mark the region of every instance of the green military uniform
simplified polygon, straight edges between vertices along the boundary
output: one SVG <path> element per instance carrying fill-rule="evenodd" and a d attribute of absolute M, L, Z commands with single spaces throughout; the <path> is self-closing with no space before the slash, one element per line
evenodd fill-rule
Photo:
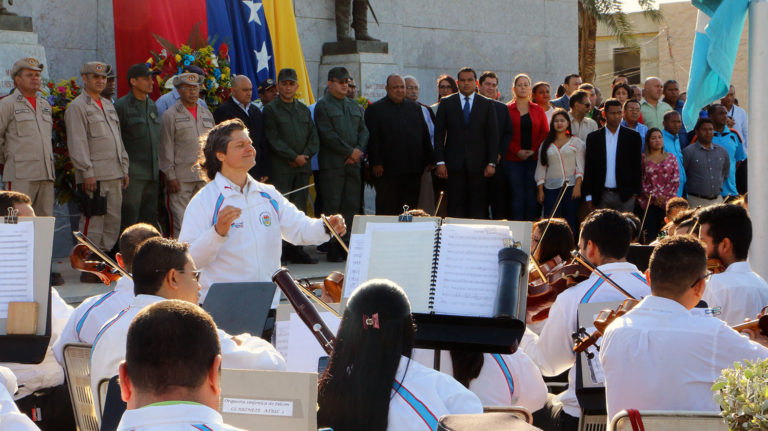
<path fill-rule="evenodd" d="M 138 222 L 144 222 L 155 226 L 157 219 L 157 207 L 159 182 L 158 150 L 160 139 L 160 120 L 155 103 L 148 97 L 143 101 L 136 98 L 133 93 L 129 92 L 114 104 L 119 118 L 123 143 L 130 160 L 129 171 L 130 182 L 127 188 L 123 193 L 122 214 L 121 220 L 123 229 Z"/>
<path fill-rule="evenodd" d="M 271 179 L 273 184 L 282 194 L 309 184 L 309 178 L 312 172 L 310 160 L 303 167 L 292 167 L 288 164 L 294 161 L 299 154 L 307 155 L 310 159 L 319 151 L 320 142 L 308 107 L 299 101 L 287 103 L 278 98 L 264 108 L 265 133 L 272 150 L 271 157 Z M 289 200 L 301 210 L 305 211 L 307 207 L 308 190 L 304 190 L 288 196 Z"/>
<path fill-rule="evenodd" d="M 320 140 L 320 148 L 318 159 L 320 172 L 319 179 L 319 191 L 322 195 L 324 211 L 330 214 L 341 213 L 347 225 L 351 227 L 354 215 L 360 212 L 362 189 L 360 163 L 345 164 L 346 159 L 352 154 L 355 148 L 365 153 L 369 137 L 362 113 L 358 104 L 347 98 L 337 99 L 329 93 L 317 102 L 315 109 L 315 120 Z M 329 78 L 350 77 L 345 68 L 335 68 L 329 71 Z"/>

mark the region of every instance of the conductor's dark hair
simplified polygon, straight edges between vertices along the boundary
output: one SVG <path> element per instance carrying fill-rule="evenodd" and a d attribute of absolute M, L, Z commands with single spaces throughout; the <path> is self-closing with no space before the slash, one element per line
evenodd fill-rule
<path fill-rule="evenodd" d="M 195 304 L 179 300 L 166 300 L 152 304 L 138 313 L 131 323 L 127 335 L 125 360 L 127 373 L 133 385 L 141 391 L 158 396 L 179 388 L 191 390 L 198 388 L 204 383 L 215 358 L 221 351 L 216 325 L 210 315 Z"/>
<path fill-rule="evenodd" d="M 553 218 L 536 252 L 537 256 L 534 256 L 540 264 L 558 256 L 565 261 L 571 260 L 571 251 L 575 248 L 573 232 L 565 219 L 561 218 Z M 538 231 L 540 236 L 544 232 L 548 219 L 543 219 L 534 223 L 534 232 Z"/>
<path fill-rule="evenodd" d="M 138 223 L 126 228 L 121 234 L 118 242 L 119 246 L 119 251 L 128 272 L 132 272 L 134 259 L 139 245 L 144 241 L 150 238 L 161 236 L 160 232 L 153 226 L 146 223 Z"/>
<path fill-rule="evenodd" d="M 31 205 L 31 200 L 29 196 L 23 193 L 14 191 L 4 191 L 0 190 L 0 217 L 7 215 L 8 208 L 13 208 L 17 204 L 24 204 Z"/>
<path fill-rule="evenodd" d="M 248 133 L 246 125 L 239 119 L 231 119 L 218 124 L 200 137 L 200 143 L 202 150 L 198 163 L 202 169 L 209 181 L 213 180 L 218 172 L 222 170 L 222 162 L 216 157 L 216 153 L 226 153 L 228 144 L 231 140 L 231 134 L 236 131 L 244 130 Z"/>
<path fill-rule="evenodd" d="M 612 209 L 600 209 L 593 212 L 582 222 L 581 229 L 581 238 L 584 242 L 591 241 L 596 245 L 599 251 L 603 256 L 618 259 L 622 259 L 626 257 L 631 239 L 631 233 L 629 224 L 625 216 L 621 213 Z"/>
<path fill-rule="evenodd" d="M 188 244 L 165 238 L 157 237 L 148 239 L 141 244 L 136 252 L 133 267 L 134 295 L 142 294 L 155 295 L 160 289 L 165 277 L 171 269 L 183 270 L 188 260 Z"/>
<path fill-rule="evenodd" d="M 654 249 L 650 257 L 649 270 L 651 289 L 653 294 L 673 298 L 677 298 L 693 285 L 697 280 L 705 274 L 706 268 L 706 248 L 700 240 L 690 235 L 664 237 Z"/>
<path fill-rule="evenodd" d="M 751 219 L 745 208 L 741 205 L 725 204 L 718 204 L 702 208 L 698 214 L 698 220 L 701 225 L 707 225 L 707 233 L 713 240 L 714 244 L 718 244 L 726 238 L 730 240 L 733 246 L 734 257 L 738 260 L 744 260 L 748 257 L 748 252 L 752 239 L 752 226 Z"/>
<path fill-rule="evenodd" d="M 398 385 L 395 379 L 402 356 L 410 358 L 414 341 L 415 327 L 411 314 L 410 303 L 404 291 L 396 284 L 388 280 L 374 279 L 359 286 L 349 298 L 333 348 L 328 366 L 320 381 L 318 391 L 318 425 L 331 428 L 336 431 L 355 431 L 364 429 L 370 431 L 386 431 L 388 424 L 388 413 L 393 385 Z M 365 323 L 365 318 L 378 319 L 378 328 Z"/>

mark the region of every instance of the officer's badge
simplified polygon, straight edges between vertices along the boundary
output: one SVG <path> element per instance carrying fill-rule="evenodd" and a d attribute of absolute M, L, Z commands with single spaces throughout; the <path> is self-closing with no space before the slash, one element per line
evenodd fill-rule
<path fill-rule="evenodd" d="M 100 63 L 99 63 L 94 66 L 96 72 L 103 72 L 105 69 L 105 65 Z"/>
<path fill-rule="evenodd" d="M 39 64 L 38 60 L 34 58 L 27 58 L 26 60 L 28 65 L 32 67 L 37 67 Z"/>
<path fill-rule="evenodd" d="M 267 212 L 262 212 L 260 215 L 260 220 L 263 225 L 267 227 L 271 226 L 271 217 L 269 213 Z"/>

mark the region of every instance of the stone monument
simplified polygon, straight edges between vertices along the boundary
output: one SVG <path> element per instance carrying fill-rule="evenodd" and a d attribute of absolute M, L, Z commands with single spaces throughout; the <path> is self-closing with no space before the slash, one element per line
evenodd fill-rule
<path fill-rule="evenodd" d="M 7 95 L 14 86 L 10 71 L 14 62 L 21 58 L 28 57 L 33 57 L 39 60 L 41 64 L 46 64 L 46 60 L 44 47 L 39 44 L 38 36 L 33 30 L 32 18 L 19 16 L 9 11 L 3 5 L 3 0 L 0 0 L 0 73 L 0 96 Z M 44 68 L 42 74 L 44 79 L 48 78 L 48 68 Z M 13 5 L 13 0 L 9 0 L 9 4 Z"/>
<path fill-rule="evenodd" d="M 327 73 L 332 67 L 341 66 L 346 68 L 357 82 L 361 95 L 373 101 L 377 100 L 385 95 L 384 87 L 387 75 L 397 72 L 398 67 L 389 53 L 388 43 L 372 37 L 368 32 L 368 9 L 376 21 L 375 13 L 368 0 L 335 0 L 335 13 L 337 42 L 323 43 L 318 82 L 323 83 L 327 81 Z M 351 35 L 350 29 L 354 29 L 354 39 Z M 350 10 L 352 14 L 352 20 L 350 25 Z"/>

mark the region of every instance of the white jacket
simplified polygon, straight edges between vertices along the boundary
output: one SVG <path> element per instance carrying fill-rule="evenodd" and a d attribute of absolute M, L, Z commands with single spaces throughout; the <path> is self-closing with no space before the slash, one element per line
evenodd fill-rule
<path fill-rule="evenodd" d="M 229 282 L 258 282 L 271 281 L 272 274 L 279 269 L 282 246 L 282 239 L 296 245 L 320 244 L 330 239 L 321 220 L 308 217 L 277 191 L 273 186 L 257 182 L 249 176 L 243 191 L 220 173 L 191 199 L 186 209 L 179 237 L 180 241 L 190 243 L 190 253 L 198 269 L 202 271 L 200 281 L 202 287 L 200 301 L 204 301 L 211 284 Z M 233 222 L 227 236 L 222 237 L 214 229 L 219 210 L 229 205 L 240 208 L 242 212 L 241 216 Z M 273 309 L 279 300 L 279 289 L 273 303 Z"/>
<path fill-rule="evenodd" d="M 171 431 L 178 430 L 191 431 L 198 430 L 221 431 L 237 431 L 241 429 L 226 425 L 218 412 L 210 407 L 195 403 L 183 402 L 164 402 L 125 411 L 118 426 L 118 431 L 147 431 L 154 430 Z"/>

